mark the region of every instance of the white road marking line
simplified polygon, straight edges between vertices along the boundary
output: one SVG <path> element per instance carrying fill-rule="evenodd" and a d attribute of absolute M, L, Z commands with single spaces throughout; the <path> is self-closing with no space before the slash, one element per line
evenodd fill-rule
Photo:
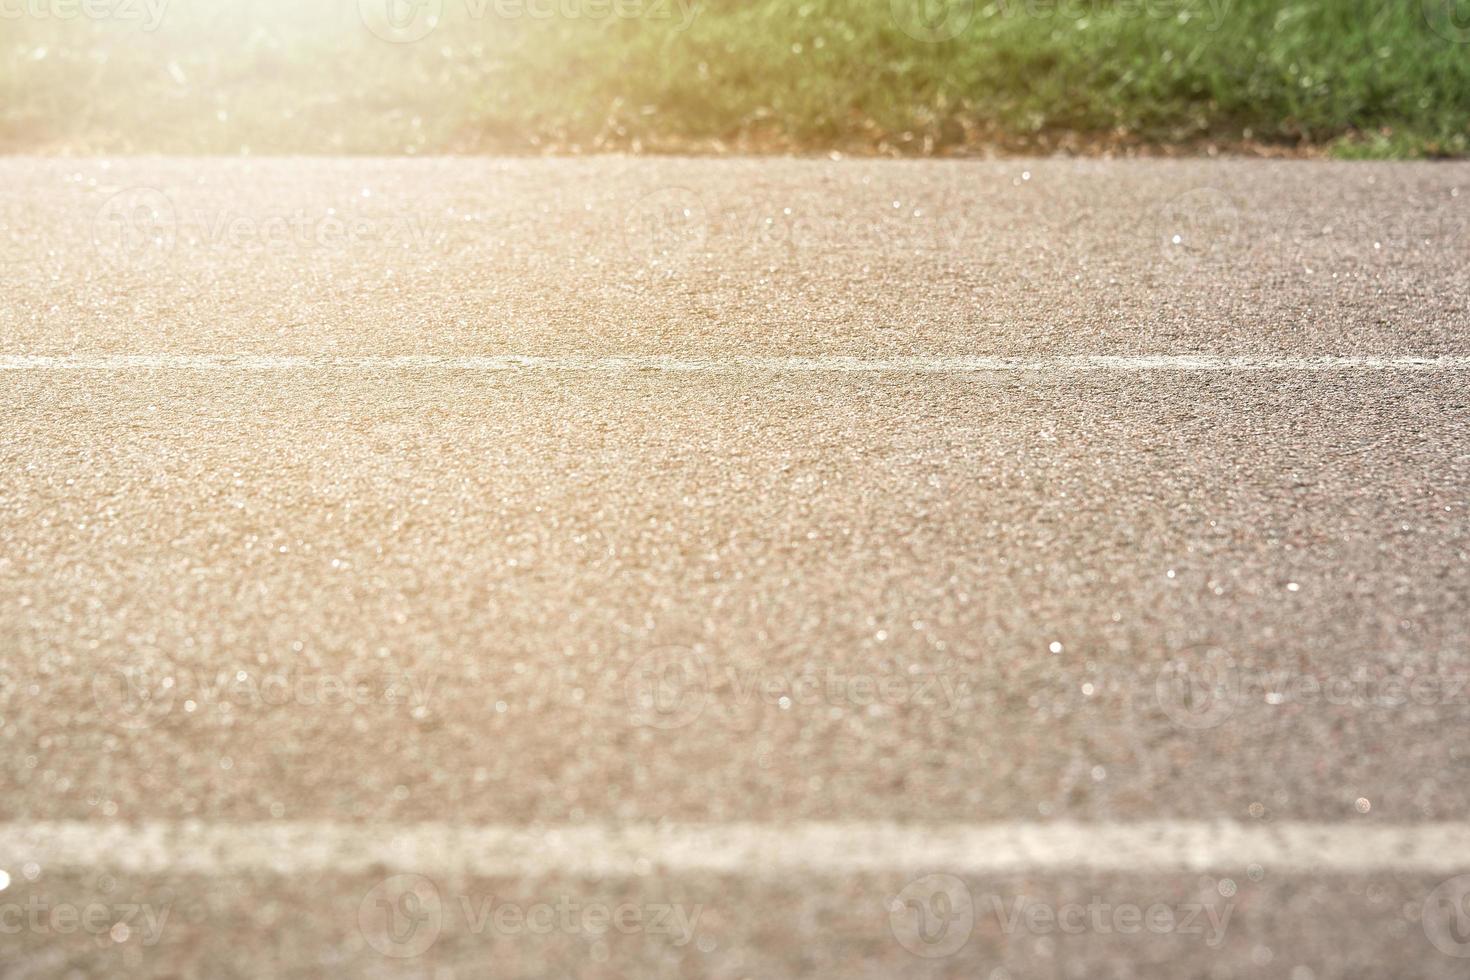
<path fill-rule="evenodd" d="M 767 878 L 797 872 L 828 874 L 939 871 L 957 874 L 1016 872 L 1094 872 L 1144 873 L 1240 870 L 1255 862 L 1274 873 L 1346 874 L 1384 872 L 1445 874 L 1470 870 L 1470 822 L 1405 825 L 1162 821 L 1130 824 L 1016 823 L 917 825 L 863 822 L 615 826 L 598 824 L 532 828 L 504 826 L 364 825 L 327 822 L 277 822 L 248 824 L 56 822 L 0 824 L 0 869 L 34 862 L 46 869 L 64 867 L 147 874 L 330 873 L 404 872 L 520 876 L 567 874 L 630 876 L 653 872 L 707 872 Z"/>
<path fill-rule="evenodd" d="M 133 370 L 236 371 L 394 371 L 401 370 L 629 372 L 713 373 L 748 372 L 795 373 L 970 373 L 999 372 L 1160 372 L 1373 371 L 1470 371 L 1470 356 L 1418 357 L 1353 356 L 1305 357 L 1178 355 L 1014 357 L 956 356 L 865 358 L 833 355 L 812 357 L 736 356 L 721 358 L 686 358 L 659 355 L 587 356 L 580 355 L 534 356 L 503 355 L 487 356 L 419 355 L 342 357 L 223 354 L 108 354 L 59 356 L 0 354 L 0 371 L 110 371 Z"/>

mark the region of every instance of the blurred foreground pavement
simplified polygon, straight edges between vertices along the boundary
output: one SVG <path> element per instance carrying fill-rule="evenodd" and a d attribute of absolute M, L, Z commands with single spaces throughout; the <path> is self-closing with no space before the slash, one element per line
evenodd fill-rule
<path fill-rule="evenodd" d="M 1462 977 L 1470 967 L 1470 339 L 1470 166 L 1230 162 L 883 162 L 619 160 L 8 160 L 0 162 L 5 299 L 0 314 L 0 973 L 6 976 L 1249 977 Z"/>

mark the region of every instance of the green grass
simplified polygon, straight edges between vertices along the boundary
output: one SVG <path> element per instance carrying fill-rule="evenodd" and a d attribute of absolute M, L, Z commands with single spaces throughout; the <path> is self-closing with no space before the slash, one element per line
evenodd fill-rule
<path fill-rule="evenodd" d="M 176 0 L 156 32 L 128 23 L 26 19 L 0 22 L 0 151 L 20 152 L 356 153 L 678 151 L 867 152 L 909 154 L 1155 147 L 1323 150 L 1350 157 L 1465 156 L 1470 143 L 1470 0 L 994 0 L 975 0 L 963 30 L 937 43 L 923 40 L 922 4 L 961 16 L 967 8 L 934 0 L 750 0 L 703 0 L 685 30 L 679 0 L 603 0 L 603 15 L 531 19 L 506 8 L 473 18 L 470 0 L 445 0 L 445 21 L 417 43 L 388 44 L 362 26 L 355 2 L 337 7 L 273 0 Z M 599 0 L 543 0 L 561 9 L 587 12 Z M 617 2 L 640 16 L 608 15 Z"/>

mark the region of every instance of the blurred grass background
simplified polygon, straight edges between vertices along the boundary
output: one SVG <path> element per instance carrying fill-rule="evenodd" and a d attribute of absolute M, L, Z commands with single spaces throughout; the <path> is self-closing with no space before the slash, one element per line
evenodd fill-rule
<path fill-rule="evenodd" d="M 422 39 L 399 44 L 369 30 L 372 8 L 395 0 L 93 0 L 108 16 L 79 14 L 80 0 L 3 0 L 0 51 L 0 151 L 12 153 L 326 153 L 833 152 L 905 155 L 1005 152 L 1297 152 L 1380 157 L 1463 156 L 1470 150 L 1470 0 L 994 0 L 442 0 L 442 15 Z"/>

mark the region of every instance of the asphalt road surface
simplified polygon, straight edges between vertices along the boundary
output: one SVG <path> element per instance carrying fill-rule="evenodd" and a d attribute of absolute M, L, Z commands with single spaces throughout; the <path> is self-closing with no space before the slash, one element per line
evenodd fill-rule
<path fill-rule="evenodd" d="M 63 976 L 1280 978 L 1466 977 L 1470 961 L 1470 166 L 1219 161 L 7 160 L 0 174 L 0 976 Z"/>

